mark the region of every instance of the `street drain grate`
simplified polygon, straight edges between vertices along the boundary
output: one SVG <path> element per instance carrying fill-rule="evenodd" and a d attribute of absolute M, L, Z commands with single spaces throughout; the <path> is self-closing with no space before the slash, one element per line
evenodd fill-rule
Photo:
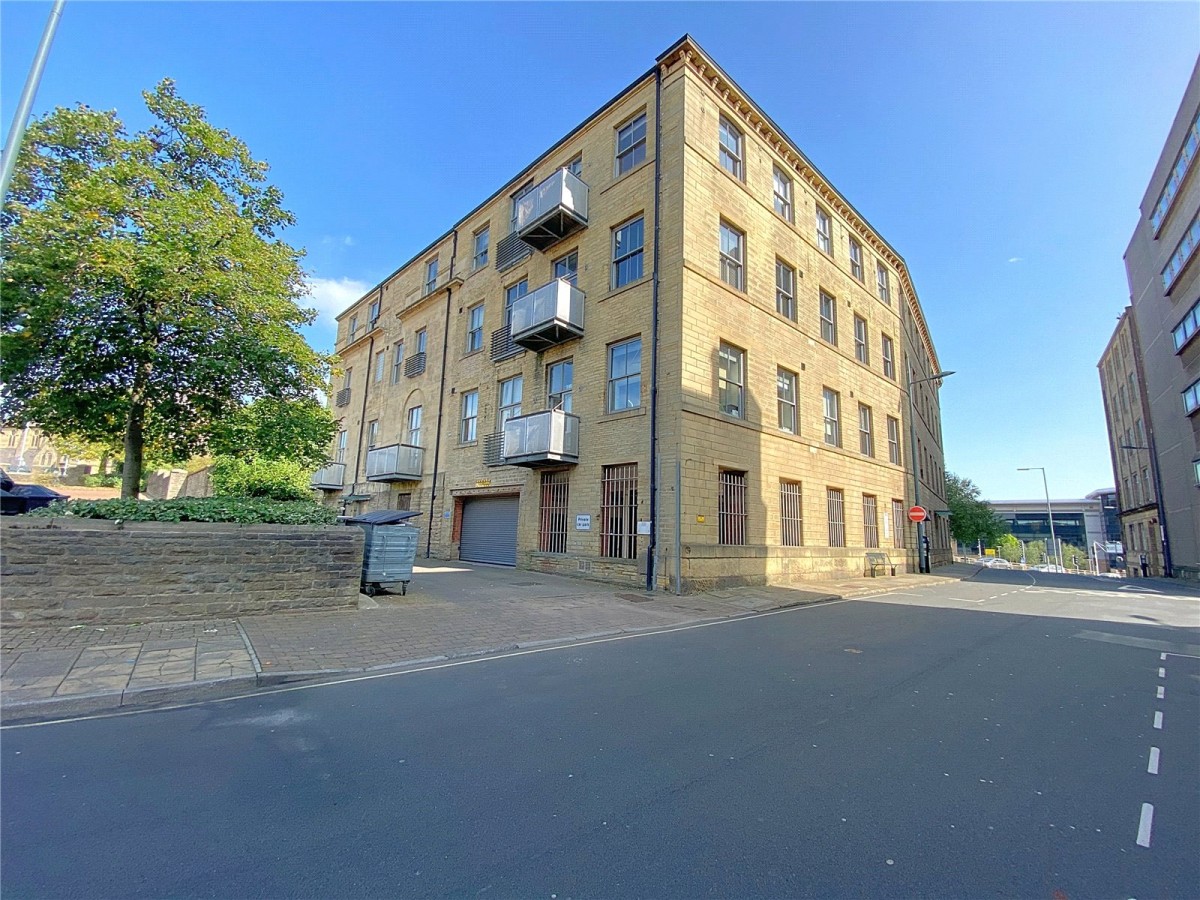
<path fill-rule="evenodd" d="M 619 598 L 636 603 L 648 602 L 654 599 L 653 595 L 626 593 L 616 594 Z"/>

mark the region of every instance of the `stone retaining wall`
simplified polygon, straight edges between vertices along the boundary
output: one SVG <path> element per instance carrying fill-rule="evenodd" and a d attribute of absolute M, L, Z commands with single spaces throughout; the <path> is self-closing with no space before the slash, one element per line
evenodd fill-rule
<path fill-rule="evenodd" d="M 0 621 L 11 623 L 137 622 L 204 616 L 231 616 L 293 610 L 351 608 L 357 605 L 363 552 L 363 529 L 338 526 L 233 525 L 200 523 L 121 523 L 103 520 L 30 518 L 18 515 L 0 521 Z"/>

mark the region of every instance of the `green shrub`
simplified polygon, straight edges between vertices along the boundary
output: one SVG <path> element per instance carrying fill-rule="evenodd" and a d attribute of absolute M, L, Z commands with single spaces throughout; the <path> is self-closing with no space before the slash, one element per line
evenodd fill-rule
<path fill-rule="evenodd" d="M 93 487 L 103 487 L 107 488 L 120 487 L 122 479 L 120 474 L 88 474 L 81 477 L 81 482 L 82 486 Z"/>
<path fill-rule="evenodd" d="M 217 496 L 261 498 L 283 501 L 311 501 L 313 495 L 310 480 L 311 472 L 300 463 L 285 460 L 263 459 L 246 460 L 234 457 L 219 457 L 213 463 L 211 473 L 213 491 Z"/>
<path fill-rule="evenodd" d="M 282 502 L 259 498 L 211 497 L 142 501 L 129 499 L 57 501 L 44 508 L 33 511 L 28 515 L 44 517 L 73 517 L 129 521 L 196 522 L 250 524 L 331 525 L 336 523 L 336 511 L 322 506 L 311 500 Z"/>

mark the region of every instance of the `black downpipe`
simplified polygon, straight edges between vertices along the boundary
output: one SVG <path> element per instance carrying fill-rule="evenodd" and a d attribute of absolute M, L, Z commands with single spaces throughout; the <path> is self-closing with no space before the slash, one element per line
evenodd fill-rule
<path fill-rule="evenodd" d="M 369 341 L 368 353 L 366 358 L 364 391 L 360 414 L 360 421 L 355 459 L 354 475 L 351 487 L 352 495 L 358 482 L 362 460 L 363 440 L 366 422 L 365 417 L 371 377 L 371 369 L 374 362 L 373 348 L 374 344 L 374 334 Z M 383 288 L 379 289 L 380 305 L 382 310 Z M 347 505 L 343 503 L 343 513 Z"/>
<path fill-rule="evenodd" d="M 655 90 L 656 128 L 654 174 L 654 239 L 652 289 L 651 382 L 650 397 L 650 444 L 649 503 L 650 539 L 647 550 L 646 591 L 654 591 L 656 586 L 655 558 L 657 534 L 657 418 L 659 301 L 659 255 L 661 172 L 661 64 L 655 64 Z"/>
<path fill-rule="evenodd" d="M 453 287 L 447 286 L 446 312 L 443 333 L 443 342 L 435 441 L 434 462 L 430 500 L 425 559 L 430 558 L 436 499 L 437 499 L 437 484 L 444 409 L 448 347 Z M 458 231 L 456 227 L 453 231 L 452 255 L 449 274 L 452 281 L 457 261 L 456 257 Z"/>

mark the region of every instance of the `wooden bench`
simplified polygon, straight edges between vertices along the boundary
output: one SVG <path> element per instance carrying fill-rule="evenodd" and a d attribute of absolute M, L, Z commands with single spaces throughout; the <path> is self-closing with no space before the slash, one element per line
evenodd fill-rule
<path fill-rule="evenodd" d="M 896 576 L 896 567 L 891 561 L 889 557 L 886 553 L 878 552 L 868 552 L 865 556 L 866 567 L 869 573 L 870 577 L 876 577 L 876 569 L 881 568 L 885 570 L 889 569 L 892 576 Z"/>

